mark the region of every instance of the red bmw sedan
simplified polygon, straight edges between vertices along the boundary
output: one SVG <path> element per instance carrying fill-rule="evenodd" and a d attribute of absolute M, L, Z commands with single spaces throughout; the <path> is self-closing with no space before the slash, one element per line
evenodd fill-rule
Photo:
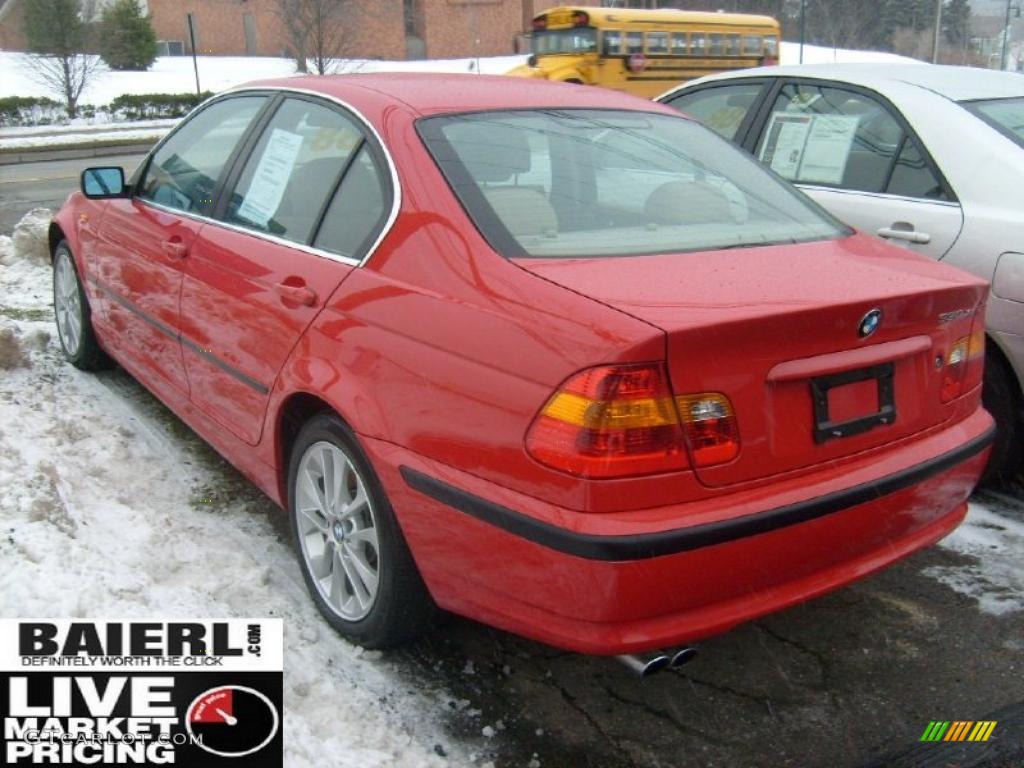
<path fill-rule="evenodd" d="M 671 109 L 605 90 L 491 77 L 398 74 L 286 79 L 240 87 L 202 104 L 153 150 L 129 180 L 119 168 L 91 168 L 50 227 L 58 334 L 70 363 L 87 370 L 115 359 L 289 513 L 308 590 L 329 623 L 358 643 L 379 648 L 414 638 L 440 607 L 560 647 L 595 654 L 624 654 L 692 641 L 847 584 L 940 539 L 961 521 L 993 436 L 992 419 L 979 405 L 987 284 L 962 272 L 852 231 L 729 143 Z"/>

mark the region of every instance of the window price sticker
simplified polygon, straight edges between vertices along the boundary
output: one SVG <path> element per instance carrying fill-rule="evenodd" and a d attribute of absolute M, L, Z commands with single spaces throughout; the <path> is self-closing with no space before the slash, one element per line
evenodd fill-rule
<path fill-rule="evenodd" d="M 250 768 L 282 768 L 283 627 L 280 618 L 179 621 L 0 619 L 0 762 L 4 765 L 183 765 L 195 768 L 232 765 Z"/>

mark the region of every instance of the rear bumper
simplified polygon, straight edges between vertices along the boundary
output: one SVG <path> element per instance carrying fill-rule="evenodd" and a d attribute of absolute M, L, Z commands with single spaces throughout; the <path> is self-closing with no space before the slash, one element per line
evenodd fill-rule
<path fill-rule="evenodd" d="M 556 646 L 596 654 L 633 652 L 696 640 L 847 584 L 942 538 L 964 518 L 968 496 L 984 466 L 994 431 L 989 415 L 980 410 L 963 422 L 887 453 L 883 462 L 875 457 L 751 491 L 722 495 L 710 500 L 621 514 L 582 514 L 539 501 L 397 447 L 369 439 L 367 446 L 395 509 L 414 556 L 436 601 L 444 608 Z"/>

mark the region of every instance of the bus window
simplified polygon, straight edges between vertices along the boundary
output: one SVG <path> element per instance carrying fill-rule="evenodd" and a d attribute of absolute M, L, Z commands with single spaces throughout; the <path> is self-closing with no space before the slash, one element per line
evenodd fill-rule
<path fill-rule="evenodd" d="M 691 43 L 690 50 L 691 54 L 703 56 L 707 55 L 708 45 L 708 37 L 706 33 L 702 32 L 696 32 L 691 34 L 690 39 Z"/>
<path fill-rule="evenodd" d="M 758 35 L 745 35 L 742 39 L 742 51 L 743 55 L 760 57 L 763 51 L 764 41 L 762 37 Z"/>
<path fill-rule="evenodd" d="M 647 32 L 647 54 L 668 54 L 668 34 L 665 32 Z"/>
<path fill-rule="evenodd" d="M 687 34 L 682 32 L 673 32 L 671 36 L 671 54 L 676 55 L 685 55 L 688 51 L 688 47 Z"/>
<path fill-rule="evenodd" d="M 603 33 L 603 45 L 602 49 L 604 55 L 608 56 L 621 54 L 622 50 L 622 33 L 618 30 L 605 30 Z"/>
<path fill-rule="evenodd" d="M 730 56 L 738 56 L 740 53 L 740 36 L 736 34 L 727 34 L 725 37 L 725 55 Z"/>
<path fill-rule="evenodd" d="M 725 44 L 724 35 L 720 34 L 713 34 L 710 35 L 710 54 L 714 56 L 720 56 L 725 54 Z"/>
<path fill-rule="evenodd" d="M 627 53 L 631 54 L 644 52 L 644 36 L 643 32 L 628 32 L 626 36 Z"/>
<path fill-rule="evenodd" d="M 532 36 L 532 52 L 539 55 L 581 53 L 589 53 L 597 51 L 596 36 L 596 30 L 588 27 L 578 27 L 570 29 L 535 31 Z"/>
<path fill-rule="evenodd" d="M 778 37 L 775 35 L 766 35 L 764 39 L 765 43 L 765 55 L 769 57 L 778 57 Z"/>

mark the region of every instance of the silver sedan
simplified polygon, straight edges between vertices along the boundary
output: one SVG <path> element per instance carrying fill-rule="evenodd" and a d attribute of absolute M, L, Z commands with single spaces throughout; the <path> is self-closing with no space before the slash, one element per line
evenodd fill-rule
<path fill-rule="evenodd" d="M 987 313 L 987 362 L 983 399 L 1001 427 L 989 469 L 989 479 L 1010 479 L 1019 471 L 1024 451 L 1024 173 L 1024 75 L 978 69 L 917 64 L 852 64 L 772 67 L 745 70 L 694 80 L 657 98 L 689 114 L 746 149 L 846 223 L 929 256 L 952 263 L 993 283 Z"/>

